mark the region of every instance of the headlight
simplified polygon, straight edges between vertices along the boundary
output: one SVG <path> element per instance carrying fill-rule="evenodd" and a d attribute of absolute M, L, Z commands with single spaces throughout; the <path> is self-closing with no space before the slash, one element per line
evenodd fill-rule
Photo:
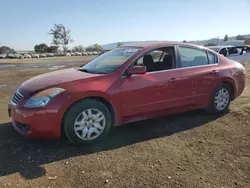
<path fill-rule="evenodd" d="M 60 88 L 51 88 L 42 91 L 36 94 L 27 100 L 24 106 L 24 107 L 29 108 L 36 108 L 45 107 L 49 102 L 52 98 L 61 93 L 65 91 L 64 89 Z"/>

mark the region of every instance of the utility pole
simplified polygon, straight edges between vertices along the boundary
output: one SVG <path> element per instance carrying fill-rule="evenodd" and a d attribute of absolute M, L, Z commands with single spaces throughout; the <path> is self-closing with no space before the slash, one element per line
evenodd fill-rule
<path fill-rule="evenodd" d="M 218 46 L 219 39 L 218 35 L 217 38 L 217 44 Z"/>

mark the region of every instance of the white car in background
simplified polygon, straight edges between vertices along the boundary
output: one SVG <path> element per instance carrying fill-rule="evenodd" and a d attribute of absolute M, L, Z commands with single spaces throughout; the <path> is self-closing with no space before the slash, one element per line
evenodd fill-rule
<path fill-rule="evenodd" d="M 10 53 L 8 54 L 7 54 L 6 58 L 13 59 L 15 58 L 14 54 Z"/>
<path fill-rule="evenodd" d="M 71 56 L 71 54 L 70 53 L 66 53 L 65 56 Z"/>
<path fill-rule="evenodd" d="M 78 56 L 82 56 L 82 53 L 80 52 L 75 52 L 75 55 Z"/>
<path fill-rule="evenodd" d="M 52 53 L 48 53 L 47 52 L 46 57 L 54 57 L 54 54 Z"/>
<path fill-rule="evenodd" d="M 89 54 L 86 52 L 82 52 L 83 57 L 84 56 L 87 56 Z"/>
<path fill-rule="evenodd" d="M 23 57 L 26 58 L 31 58 L 33 57 L 29 54 L 24 54 Z"/>
<path fill-rule="evenodd" d="M 250 62 L 250 46 L 248 45 L 243 45 L 239 46 L 215 46 L 207 47 L 223 55 L 228 58 L 239 62 L 244 65 L 249 62 Z"/>
<path fill-rule="evenodd" d="M 2 59 L 6 58 L 6 54 L 0 54 L 0 59 Z"/>
<path fill-rule="evenodd" d="M 32 54 L 32 56 L 31 54 L 32 58 L 39 58 L 39 54 Z"/>
<path fill-rule="evenodd" d="M 17 54 L 19 53 L 15 54 L 14 53 L 15 58 L 19 59 L 23 59 L 24 58 L 22 54 Z"/>
<path fill-rule="evenodd" d="M 39 57 L 42 58 L 47 57 L 46 54 L 40 54 Z"/>

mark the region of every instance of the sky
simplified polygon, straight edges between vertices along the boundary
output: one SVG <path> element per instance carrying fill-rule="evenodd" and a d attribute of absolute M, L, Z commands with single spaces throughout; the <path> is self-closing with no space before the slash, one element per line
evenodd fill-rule
<path fill-rule="evenodd" d="M 63 24 L 66 28 L 70 29 L 74 42 L 71 46 L 80 45 L 86 46 L 96 43 L 103 45 L 109 43 L 123 41 L 167 40 L 173 41 L 194 40 L 200 40 L 218 37 L 223 38 L 226 33 L 229 36 L 234 36 L 240 34 L 250 34 L 250 0 L 151 0 L 54 0 L 44 0 L 40 1 L 30 0 L 2 0 L 0 3 L 1 8 L 0 15 L 2 19 L 0 29 L 0 46 L 6 45 L 17 50 L 33 50 L 34 45 L 42 43 L 51 44 L 52 38 L 48 33 L 54 24 Z"/>

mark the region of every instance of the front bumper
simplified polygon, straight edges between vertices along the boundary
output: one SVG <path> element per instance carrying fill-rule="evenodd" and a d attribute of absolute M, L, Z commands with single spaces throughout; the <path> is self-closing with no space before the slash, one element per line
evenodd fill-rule
<path fill-rule="evenodd" d="M 13 127 L 17 132 L 26 137 L 39 138 L 53 138 L 57 139 L 61 137 L 61 121 L 62 119 L 57 109 L 44 109 L 46 108 L 38 109 L 31 109 L 19 108 L 9 103 L 8 108 L 8 112 L 10 119 L 11 117 Z"/>

